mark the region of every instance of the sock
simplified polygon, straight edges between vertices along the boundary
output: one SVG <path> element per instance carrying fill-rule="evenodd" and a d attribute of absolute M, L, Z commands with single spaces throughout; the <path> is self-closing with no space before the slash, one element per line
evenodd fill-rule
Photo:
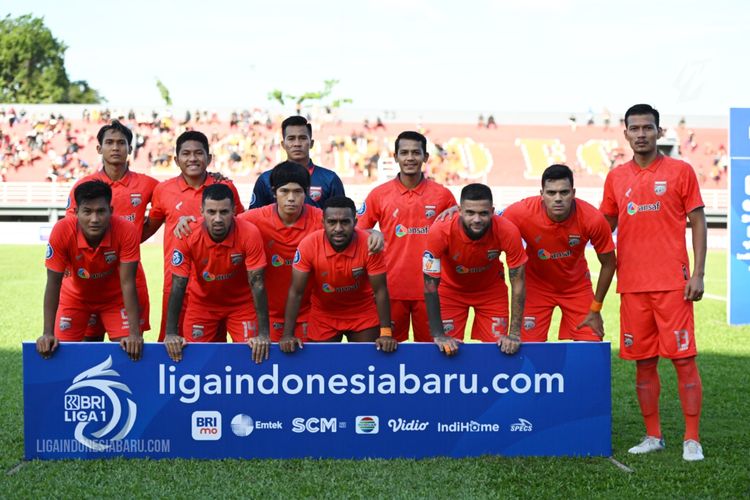
<path fill-rule="evenodd" d="M 702 384 L 694 357 L 683 359 L 678 359 L 672 360 L 677 373 L 679 395 L 685 420 L 685 430 L 684 441 L 689 439 L 700 441 L 699 436 L 699 423 L 702 404 Z"/>
<path fill-rule="evenodd" d="M 661 432 L 659 410 L 660 381 L 657 369 L 658 361 L 658 357 L 636 361 L 636 391 L 642 414 L 646 428 L 646 435 L 661 438 Z"/>

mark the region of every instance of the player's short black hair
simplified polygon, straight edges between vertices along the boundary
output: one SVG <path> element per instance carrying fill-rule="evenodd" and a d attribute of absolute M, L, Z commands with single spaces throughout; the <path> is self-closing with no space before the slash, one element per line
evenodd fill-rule
<path fill-rule="evenodd" d="M 544 187 L 547 180 L 555 180 L 568 179 L 572 188 L 574 187 L 573 172 L 567 165 L 561 164 L 553 164 L 545 169 L 543 173 L 541 182 L 542 190 Z"/>
<path fill-rule="evenodd" d="M 97 134 L 97 140 L 99 145 L 102 145 L 106 132 L 112 130 L 117 131 L 123 134 L 127 141 L 129 147 L 131 147 L 133 138 L 133 134 L 131 130 L 127 127 L 117 120 L 112 120 L 110 124 L 105 125 L 101 127 Z"/>
<path fill-rule="evenodd" d="M 202 204 L 204 204 L 207 199 L 218 201 L 229 199 L 233 208 L 235 203 L 233 194 L 230 188 L 225 184 L 211 184 L 213 185 L 206 186 L 203 192 L 202 197 Z"/>
<path fill-rule="evenodd" d="M 200 143 L 203 147 L 207 155 L 209 152 L 209 145 L 208 138 L 201 132 L 192 130 L 183 132 L 177 139 L 176 144 L 176 153 L 179 155 L 180 150 L 183 144 L 187 141 L 196 141 Z"/>
<path fill-rule="evenodd" d="M 78 207 L 79 207 L 85 202 L 95 200 L 103 197 L 109 207 L 111 205 L 112 197 L 112 191 L 110 186 L 104 182 L 99 180 L 88 181 L 83 182 L 76 187 L 74 191 L 74 198 Z"/>
<path fill-rule="evenodd" d="M 355 218 L 356 216 L 356 207 L 354 202 L 349 198 L 345 196 L 334 196 L 326 200 L 323 206 L 324 214 L 326 209 L 331 208 L 349 208 L 352 213 L 352 217 Z"/>
<path fill-rule="evenodd" d="M 394 153 L 398 154 L 399 143 L 402 139 L 418 141 L 422 147 L 422 152 L 426 154 L 427 152 L 427 141 L 426 137 L 422 134 L 418 132 L 414 131 L 402 131 L 398 136 L 395 141 L 394 149 Z"/>
<path fill-rule="evenodd" d="M 270 175 L 270 181 L 272 192 L 276 192 L 277 189 L 290 183 L 295 183 L 301 186 L 307 194 L 310 186 L 310 174 L 308 168 L 291 161 L 284 161 L 273 168 Z"/>
<path fill-rule="evenodd" d="M 312 139 L 312 127 L 310 123 L 303 116 L 295 115 L 287 118 L 281 123 L 282 138 L 286 137 L 286 128 L 289 126 L 305 126 L 308 132 L 309 138 Z"/>
<path fill-rule="evenodd" d="M 653 115 L 655 119 L 655 124 L 657 128 L 659 127 L 660 117 L 659 112 L 649 104 L 637 104 L 632 106 L 626 111 L 624 119 L 625 124 L 626 128 L 628 124 L 628 117 L 635 115 Z"/>
<path fill-rule="evenodd" d="M 478 183 L 472 183 L 463 188 L 460 195 L 460 201 L 462 204 L 464 200 L 478 201 L 489 200 L 491 204 L 493 202 L 492 191 L 488 186 Z"/>

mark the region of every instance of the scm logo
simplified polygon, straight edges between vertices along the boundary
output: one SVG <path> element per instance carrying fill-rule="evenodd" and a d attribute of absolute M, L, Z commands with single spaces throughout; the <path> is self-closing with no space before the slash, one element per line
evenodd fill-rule
<path fill-rule="evenodd" d="M 298 417 L 293 419 L 292 424 L 292 432 L 299 433 L 307 432 L 314 433 L 337 432 L 338 423 L 336 418 L 322 418 L 312 417 L 307 419 Z"/>
<path fill-rule="evenodd" d="M 219 440 L 222 436 L 222 419 L 221 414 L 217 411 L 194 411 L 192 414 L 192 436 L 193 440 Z"/>

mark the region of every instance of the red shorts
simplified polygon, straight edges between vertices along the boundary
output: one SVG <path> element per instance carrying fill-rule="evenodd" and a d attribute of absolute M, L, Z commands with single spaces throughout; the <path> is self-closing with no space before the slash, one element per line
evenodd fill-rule
<path fill-rule="evenodd" d="M 136 288 L 139 304 L 140 312 L 142 320 L 141 325 L 141 332 L 150 331 L 150 323 L 149 319 L 150 315 L 150 302 L 148 293 L 148 289 L 144 280 L 144 285 Z M 103 336 L 105 332 L 104 326 L 96 313 L 92 313 L 85 334 L 85 338 L 98 338 Z"/>
<path fill-rule="evenodd" d="M 55 320 L 55 336 L 61 341 L 83 341 L 87 330 L 98 319 L 102 324 L 104 329 L 108 334 L 110 340 L 119 339 L 129 335 L 128 319 L 122 301 L 118 303 L 98 304 L 84 304 L 80 302 L 66 301 L 61 299 L 58 308 Z M 144 324 L 146 320 L 141 310 L 140 323 Z"/>
<path fill-rule="evenodd" d="M 270 326 L 270 337 L 272 342 L 277 342 L 282 338 L 284 327 L 284 318 L 272 318 L 269 320 Z M 294 336 L 305 342 L 307 341 L 308 331 L 308 325 L 307 321 L 298 321 L 295 327 Z"/>
<path fill-rule="evenodd" d="M 433 340 L 430 334 L 427 314 L 424 300 L 405 300 L 391 299 L 390 303 L 393 328 L 393 337 L 399 342 L 403 342 L 409 340 L 409 329 L 410 323 L 413 330 L 415 342 L 432 342 Z"/>
<path fill-rule="evenodd" d="M 471 338 L 485 342 L 496 342 L 500 336 L 507 335 L 508 327 L 508 307 L 507 288 L 503 282 L 502 289 L 496 289 L 489 293 L 483 290 L 479 293 L 466 292 L 459 294 L 452 290 L 445 292 L 439 287 L 442 323 L 445 334 L 453 337 L 459 340 L 463 340 L 470 306 L 474 308 L 475 315 L 471 331 Z"/>
<path fill-rule="evenodd" d="M 357 332 L 372 328 L 379 328 L 379 320 L 376 313 L 371 315 L 361 316 L 350 318 L 338 318 L 318 312 L 313 309 L 310 315 L 310 320 L 308 324 L 308 340 L 316 342 L 328 341 L 343 332 Z"/>
<path fill-rule="evenodd" d="M 522 324 L 521 335 L 522 342 L 543 342 L 547 341 L 551 319 L 555 307 L 561 307 L 562 317 L 557 337 L 561 340 L 592 341 L 602 340 L 588 327 L 577 329 L 577 325 L 585 319 L 589 312 L 594 296 L 593 289 L 589 288 L 578 293 L 571 295 L 558 295 L 553 292 L 534 290 L 527 293 Z"/>
<path fill-rule="evenodd" d="M 620 320 L 621 337 L 620 346 L 620 357 L 629 360 L 642 360 L 658 356 L 670 359 L 690 358 L 697 354 L 694 331 L 693 302 L 684 300 L 684 290 L 674 290 L 661 292 L 621 293 Z"/>
<path fill-rule="evenodd" d="M 245 305 L 233 308 L 215 309 L 208 310 L 192 305 L 186 309 L 183 326 L 183 335 L 188 342 L 223 342 L 227 339 L 224 333 L 228 330 L 234 342 L 247 342 L 248 339 L 257 335 L 257 322 L 255 310 Z"/>

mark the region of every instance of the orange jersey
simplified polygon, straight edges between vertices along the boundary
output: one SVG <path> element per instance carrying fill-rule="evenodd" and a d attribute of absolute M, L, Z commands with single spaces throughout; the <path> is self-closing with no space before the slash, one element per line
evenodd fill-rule
<path fill-rule="evenodd" d="M 209 174 L 206 178 L 204 184 L 197 188 L 193 188 L 187 184 L 181 175 L 160 183 L 155 189 L 152 198 L 152 206 L 149 216 L 152 220 L 165 220 L 164 241 L 164 264 L 165 274 L 171 274 L 169 265 L 170 265 L 172 249 L 175 248 L 177 239 L 174 235 L 174 229 L 182 216 L 192 216 L 199 219 L 204 187 L 217 183 Z M 233 192 L 235 207 L 235 215 L 244 211 L 236 188 L 230 180 L 220 182 L 228 185 Z"/>
<path fill-rule="evenodd" d="M 146 207 L 151 201 L 154 190 L 159 183 L 156 179 L 146 175 L 129 171 L 118 181 L 112 181 L 102 169 L 95 173 L 87 176 L 77 181 L 71 190 L 68 201 L 66 215 L 74 215 L 76 204 L 74 196 L 74 191 L 81 183 L 96 180 L 104 182 L 112 188 L 112 200 L 113 214 L 134 223 L 138 231 L 142 231 L 145 220 Z"/>
<path fill-rule="evenodd" d="M 97 247 L 91 248 L 79 227 L 77 217 L 65 217 L 56 223 L 51 232 L 47 248 L 45 265 L 47 269 L 61 273 L 70 272 L 70 278 L 63 280 L 61 292 L 61 301 L 70 301 L 95 304 L 122 303 L 122 295 L 119 268 L 120 263 L 138 262 L 140 258 L 139 247 L 140 236 L 132 223 L 116 217 L 111 218 L 110 227 Z"/>
<path fill-rule="evenodd" d="M 446 209 L 456 205 L 455 198 L 447 188 L 428 179 L 424 179 L 413 189 L 407 189 L 397 178 L 379 186 L 372 190 L 358 211 L 358 228 L 369 229 L 378 223 L 381 231 L 384 235 L 387 248 L 385 259 L 389 278 L 389 293 L 392 300 L 424 300 L 420 260 L 426 244 L 428 231 L 436 216 Z"/>
<path fill-rule="evenodd" d="M 618 254 L 617 273 L 619 293 L 678 290 L 684 287 L 690 275 L 685 236 L 686 219 L 689 212 L 704 206 L 695 173 L 690 164 L 660 155 L 646 168 L 642 169 L 633 160 L 610 171 L 605 182 L 603 200 L 600 209 L 607 216 L 617 217 L 617 248 Z"/>
<path fill-rule="evenodd" d="M 355 233 L 348 247 L 343 252 L 336 252 L 328 241 L 323 230 L 317 231 L 303 239 L 294 258 L 293 268 L 299 271 L 310 273 L 310 286 L 312 290 L 312 316 L 324 314 L 343 319 L 367 317 L 372 316 L 377 324 L 377 313 L 373 292 L 368 277 L 385 273 L 386 267 L 383 252 L 369 256 L 367 243 L 368 235 L 366 231 L 355 229 Z"/>
<path fill-rule="evenodd" d="M 585 256 L 586 245 L 590 240 L 598 254 L 612 252 L 614 248 L 610 227 L 603 215 L 595 207 L 580 199 L 574 200 L 569 217 L 561 222 L 556 222 L 549 218 L 540 195 L 524 199 L 509 206 L 501 214 L 516 225 L 526 243 L 526 253 L 528 257 L 526 268 L 527 291 L 531 293 L 535 289 L 562 294 L 575 294 L 583 290 L 591 289 L 591 279 Z"/>
<path fill-rule="evenodd" d="M 253 308 L 252 295 L 246 271 L 256 270 L 265 267 L 266 261 L 260 234 L 257 228 L 248 221 L 235 219 L 232 229 L 223 241 L 217 242 L 212 240 L 201 217 L 195 230 L 187 237 L 177 241 L 171 253 L 171 272 L 175 275 L 188 278 L 188 291 L 190 298 L 190 307 L 209 308 L 231 308 L 246 305 Z"/>
<path fill-rule="evenodd" d="M 315 231 L 322 229 L 322 209 L 306 204 L 299 219 L 292 226 L 286 226 L 279 216 L 276 203 L 259 208 L 249 210 L 237 217 L 251 222 L 256 225 L 262 237 L 267 264 L 265 274 L 266 289 L 268 300 L 269 317 L 276 320 L 283 320 L 288 293 L 291 282 L 293 261 L 297 247 L 304 238 Z M 299 318 L 306 318 L 310 307 L 309 286 L 300 306 Z"/>
<path fill-rule="evenodd" d="M 507 264 L 511 268 L 519 267 L 527 262 L 519 231 L 510 221 L 498 216 L 493 216 L 488 230 L 479 240 L 471 240 L 463 228 L 461 218 L 457 216 L 450 220 L 438 221 L 430 227 L 423 258 L 422 269 L 424 273 L 441 280 L 441 289 L 460 292 L 483 290 L 494 293 L 500 283 L 504 283 L 504 269 L 499 257 L 501 252 L 505 252 Z"/>

